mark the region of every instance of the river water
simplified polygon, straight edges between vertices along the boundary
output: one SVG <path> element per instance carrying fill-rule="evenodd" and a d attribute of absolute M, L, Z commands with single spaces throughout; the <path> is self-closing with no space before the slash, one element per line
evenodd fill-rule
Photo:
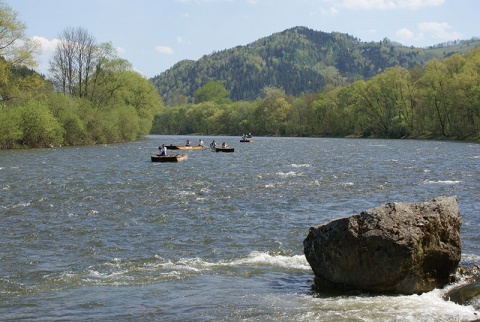
<path fill-rule="evenodd" d="M 329 220 L 352 215 L 387 202 L 423 202 L 441 195 L 457 195 L 462 216 L 462 264 L 467 265 L 480 263 L 480 145 L 473 143 L 401 140 L 287 138 L 254 138 L 254 143 L 240 143 L 237 137 L 202 137 L 207 145 L 214 139 L 235 147 L 235 153 L 213 153 L 209 149 L 188 152 L 188 161 L 178 163 L 151 163 L 150 156 L 159 144 L 185 144 L 186 136 L 148 136 L 145 140 L 123 144 L 26 150 L 0 151 L 0 320 L 71 321 L 79 320 L 130 321 L 146 320 L 169 321 L 467 321 L 479 318 L 478 306 L 459 305 L 442 298 L 448 288 L 414 296 L 375 296 L 367 294 L 332 295 L 312 293 L 313 274 L 303 254 L 303 241 L 311 227 Z M 200 138 L 189 136 L 193 143 Z"/>

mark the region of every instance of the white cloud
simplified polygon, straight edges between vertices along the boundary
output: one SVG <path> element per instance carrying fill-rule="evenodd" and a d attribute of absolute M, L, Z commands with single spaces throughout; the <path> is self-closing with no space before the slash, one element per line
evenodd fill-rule
<path fill-rule="evenodd" d="M 121 54 L 126 52 L 125 48 L 121 47 L 116 47 L 116 50 L 118 54 Z"/>
<path fill-rule="evenodd" d="M 155 49 L 158 52 L 162 54 L 168 55 L 172 55 L 174 51 L 173 50 L 171 47 L 165 46 L 156 46 Z"/>
<path fill-rule="evenodd" d="M 177 43 L 182 44 L 190 45 L 192 43 L 186 40 L 181 36 L 177 36 L 176 39 Z"/>
<path fill-rule="evenodd" d="M 402 28 L 396 32 L 396 36 L 400 39 L 401 42 L 409 42 L 421 40 L 423 37 L 423 35 L 421 34 L 417 34 L 413 31 L 407 28 Z"/>
<path fill-rule="evenodd" d="M 199 5 L 203 3 L 221 2 L 231 2 L 234 0 L 175 0 L 176 2 L 181 3 L 187 4 L 190 3 L 194 3 L 198 5 Z"/>
<path fill-rule="evenodd" d="M 358 9 L 363 10 L 378 9 L 382 10 L 393 9 L 407 9 L 414 10 L 426 7 L 430 7 L 442 5 L 446 0 L 323 0 L 329 3 L 329 5 L 336 8 L 349 9 Z"/>
<path fill-rule="evenodd" d="M 426 33 L 430 34 L 434 38 L 445 40 L 455 40 L 461 38 L 462 34 L 458 32 L 450 31 L 451 28 L 448 23 L 428 22 L 423 22 L 418 24 L 419 29 L 422 33 Z"/>
<path fill-rule="evenodd" d="M 38 36 L 34 36 L 29 39 L 36 42 L 40 45 L 40 51 L 36 58 L 37 63 L 37 67 L 34 69 L 38 72 L 45 75 L 48 75 L 49 62 L 54 52 L 59 41 L 58 39 L 54 39 L 50 40 L 46 38 Z"/>
<path fill-rule="evenodd" d="M 321 14 L 325 16 L 333 16 L 338 14 L 339 12 L 339 10 L 335 7 L 330 7 L 326 9 L 325 8 L 321 8 L 319 9 Z"/>
<path fill-rule="evenodd" d="M 396 35 L 400 38 L 406 40 L 411 40 L 415 38 L 414 32 L 407 28 L 402 28 L 396 32 Z"/>
<path fill-rule="evenodd" d="M 417 25 L 419 31 L 415 32 L 407 28 L 403 28 L 397 31 L 396 35 L 401 42 L 417 42 L 422 40 L 428 37 L 431 38 L 437 39 L 441 41 L 447 41 L 460 39 L 464 36 L 461 33 L 449 30 L 452 29 L 448 23 L 430 22 L 422 22 Z"/>
<path fill-rule="evenodd" d="M 38 36 L 34 36 L 30 38 L 32 39 L 32 40 L 40 44 L 42 54 L 50 54 L 54 52 L 57 45 L 59 41 L 58 39 L 49 40 L 43 37 Z"/>
<path fill-rule="evenodd" d="M 323 0 L 327 8 L 324 7 L 320 7 L 320 13 L 325 16 L 330 16 L 338 14 L 341 9 L 350 10 L 395 10 L 402 9 L 415 10 L 426 7 L 430 7 L 442 5 L 446 0 Z"/>

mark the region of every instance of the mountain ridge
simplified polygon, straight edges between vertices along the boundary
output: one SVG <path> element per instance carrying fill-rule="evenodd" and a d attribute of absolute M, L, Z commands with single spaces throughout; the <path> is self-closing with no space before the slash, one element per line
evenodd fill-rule
<path fill-rule="evenodd" d="M 399 66 L 409 69 L 416 66 L 421 67 L 431 58 L 443 58 L 460 51 L 468 51 L 480 45 L 480 39 L 474 39 L 454 42 L 451 46 L 436 45 L 425 48 L 409 47 L 393 42 L 386 38 L 378 42 L 363 42 L 354 36 L 337 32 L 326 33 L 301 26 L 297 26 L 259 39 L 249 44 L 219 51 L 203 56 L 197 60 L 182 60 L 164 72 L 151 78 L 150 81 L 156 86 L 166 105 L 174 105 L 193 103 L 194 92 L 209 81 L 221 81 L 230 94 L 231 101 L 254 100 L 261 96 L 264 87 L 276 87 L 284 89 L 287 94 L 295 96 L 321 91 L 327 86 L 340 86 L 345 85 L 359 78 L 368 79 L 390 67 Z"/>

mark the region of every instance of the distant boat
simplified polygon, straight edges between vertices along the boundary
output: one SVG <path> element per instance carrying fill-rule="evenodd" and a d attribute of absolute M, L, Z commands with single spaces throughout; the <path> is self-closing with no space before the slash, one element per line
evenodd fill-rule
<path fill-rule="evenodd" d="M 252 139 L 240 139 L 240 142 L 245 143 L 250 143 L 255 141 Z"/>
<path fill-rule="evenodd" d="M 173 150 L 200 150 L 204 148 L 204 146 L 198 145 L 191 146 L 179 145 L 168 145 L 170 146 L 166 146 L 168 151 L 168 149 Z"/>
<path fill-rule="evenodd" d="M 214 147 L 210 149 L 212 150 L 210 151 L 215 152 L 234 152 L 234 148 L 232 147 Z"/>
<path fill-rule="evenodd" d="M 154 162 L 178 162 L 185 161 L 188 159 L 188 155 L 186 154 L 170 154 L 165 156 L 161 156 L 157 154 L 153 155 L 151 155 L 151 161 Z"/>

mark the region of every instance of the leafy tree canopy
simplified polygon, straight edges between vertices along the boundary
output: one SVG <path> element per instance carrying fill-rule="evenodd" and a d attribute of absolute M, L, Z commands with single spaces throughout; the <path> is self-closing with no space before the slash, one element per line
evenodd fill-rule
<path fill-rule="evenodd" d="M 154 116 L 161 111 L 163 103 L 157 89 L 144 77 L 134 71 L 129 62 L 116 56 L 116 52 L 111 43 L 99 44 L 84 28 L 67 28 L 61 33 L 57 47 L 51 63 L 51 79 L 47 79 L 28 67 L 33 65 L 34 51 L 31 42 L 24 37 L 25 25 L 17 20 L 17 14 L 0 0 L 0 149 L 31 147 L 43 147 L 120 142 L 134 140 L 150 131 Z"/>
<path fill-rule="evenodd" d="M 1 0 L 0 1 L 0 56 L 13 65 L 20 65 L 34 67 L 36 63 L 33 56 L 38 52 L 39 44 L 32 40 L 25 37 L 26 26 L 17 18 L 18 14 L 14 11 Z"/>
<path fill-rule="evenodd" d="M 230 91 L 226 90 L 222 83 L 218 81 L 210 81 L 197 90 L 195 91 L 194 98 L 196 103 L 200 103 L 210 101 L 220 104 L 230 102 L 230 97 L 229 99 Z"/>

